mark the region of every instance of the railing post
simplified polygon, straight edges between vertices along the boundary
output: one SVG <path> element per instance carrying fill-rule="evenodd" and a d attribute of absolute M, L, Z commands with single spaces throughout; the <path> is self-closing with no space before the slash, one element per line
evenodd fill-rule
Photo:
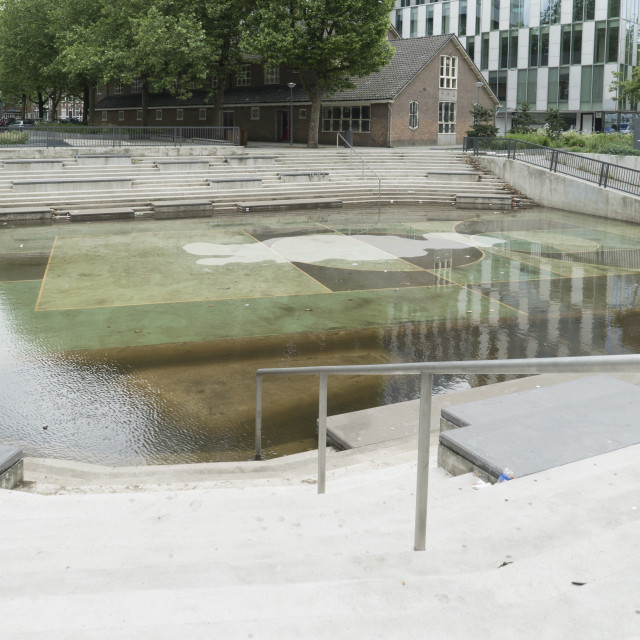
<path fill-rule="evenodd" d="M 550 171 L 554 173 L 557 169 L 558 155 L 558 151 L 556 150 L 552 150 Z"/>
<path fill-rule="evenodd" d="M 429 457 L 431 422 L 433 374 L 421 373 L 421 383 L 419 417 L 418 442 L 417 473 L 416 506 L 414 548 L 417 552 L 426 549 L 426 534 L 429 466 Z"/>
<path fill-rule="evenodd" d="M 318 486 L 317 493 L 321 494 L 325 493 L 326 477 L 326 430 L 327 408 L 327 385 L 328 375 L 322 372 L 319 376 L 319 408 L 318 431 Z"/>
<path fill-rule="evenodd" d="M 262 374 L 256 374 L 256 404 L 255 427 L 255 460 L 259 460 L 262 459 L 261 444 L 262 418 Z"/>
<path fill-rule="evenodd" d="M 606 188 L 607 184 L 608 172 L 609 163 L 602 163 L 599 182 L 599 186 Z"/>

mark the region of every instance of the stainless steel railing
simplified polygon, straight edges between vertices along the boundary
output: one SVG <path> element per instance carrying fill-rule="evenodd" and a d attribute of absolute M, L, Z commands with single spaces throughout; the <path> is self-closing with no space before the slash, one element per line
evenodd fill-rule
<path fill-rule="evenodd" d="M 400 364 L 334 366 L 270 368 L 258 369 L 256 377 L 255 458 L 262 459 L 262 381 L 264 376 L 279 375 L 317 375 L 319 380 L 318 457 L 318 493 L 324 493 L 326 482 L 326 433 L 327 411 L 327 384 L 329 375 L 421 375 L 418 435 L 416 502 L 414 550 L 424 550 L 426 543 L 429 456 L 433 375 L 438 374 L 464 375 L 477 373 L 490 374 L 534 374 L 553 373 L 558 374 L 640 372 L 640 355 L 567 357 L 497 360 L 408 363 Z"/>
<path fill-rule="evenodd" d="M 596 184 L 601 187 L 614 189 L 637 196 L 640 196 L 640 171 L 626 167 L 601 161 L 589 156 L 547 147 L 512 138 L 465 138 L 463 142 L 463 151 L 471 152 L 475 155 L 486 154 L 505 156 L 509 159 L 520 161 L 546 169 L 552 172 L 575 177 Z"/>
<path fill-rule="evenodd" d="M 365 167 L 375 175 L 378 181 L 378 214 L 380 214 L 381 198 L 381 178 L 379 175 L 366 161 L 346 139 L 339 133 L 337 133 L 336 138 L 336 149 L 339 145 L 341 139 L 343 142 L 350 150 L 353 153 L 359 158 L 362 163 L 362 178 L 364 181 L 365 173 Z"/>

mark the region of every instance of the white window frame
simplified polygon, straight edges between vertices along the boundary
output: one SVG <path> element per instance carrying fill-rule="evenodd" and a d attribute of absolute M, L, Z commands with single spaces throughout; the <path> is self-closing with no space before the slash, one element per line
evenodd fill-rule
<path fill-rule="evenodd" d="M 458 59 L 456 56 L 442 55 L 440 57 L 440 66 L 439 87 L 443 89 L 457 89 L 458 67 Z"/>
<path fill-rule="evenodd" d="M 136 120 L 138 121 L 142 121 L 143 119 L 143 114 L 142 109 L 137 109 L 136 112 Z"/>
<path fill-rule="evenodd" d="M 280 80 L 280 67 L 264 67 L 264 84 L 266 85 L 279 84 Z"/>
<path fill-rule="evenodd" d="M 142 90 L 142 82 L 141 78 L 138 77 L 133 80 L 131 87 L 132 93 L 140 93 Z"/>
<path fill-rule="evenodd" d="M 118 121 L 122 122 L 125 118 L 125 115 L 124 110 L 119 110 L 118 113 Z"/>
<path fill-rule="evenodd" d="M 236 74 L 236 86 L 249 86 L 251 83 L 251 64 L 247 63 L 242 65 Z"/>
<path fill-rule="evenodd" d="M 217 76 L 213 76 L 211 79 L 211 88 L 215 88 L 214 89 L 218 87 L 218 83 L 219 79 Z"/>
<path fill-rule="evenodd" d="M 250 119 L 254 121 L 260 120 L 260 107 L 258 106 L 252 106 L 250 109 Z"/>
<path fill-rule="evenodd" d="M 199 120 L 202 121 L 206 121 L 207 116 L 206 109 L 207 108 L 200 108 L 199 111 Z"/>
<path fill-rule="evenodd" d="M 176 111 L 176 120 L 179 121 L 183 121 L 184 119 L 184 109 L 180 108 L 177 108 Z"/>
<path fill-rule="evenodd" d="M 300 108 L 298 111 L 298 115 L 300 120 L 305 120 L 307 115 L 307 110 L 304 108 Z"/>
<path fill-rule="evenodd" d="M 114 95 L 118 95 L 123 93 L 123 83 L 120 81 L 118 81 L 114 83 L 113 87 Z"/>
<path fill-rule="evenodd" d="M 371 104 L 346 104 L 344 105 L 327 106 L 322 108 L 322 132 L 342 132 L 350 129 L 356 133 L 371 133 Z"/>
<path fill-rule="evenodd" d="M 102 122 L 107 122 L 108 118 L 108 114 L 107 111 L 102 111 L 102 119 L 101 117 Z"/>
<path fill-rule="evenodd" d="M 438 103 L 438 133 L 443 134 L 447 134 L 456 133 L 456 128 L 457 106 L 455 102 L 443 101 Z"/>
<path fill-rule="evenodd" d="M 419 125 L 419 103 L 416 101 L 411 101 L 409 104 L 409 128 L 413 130 L 417 129 Z"/>
<path fill-rule="evenodd" d="M 155 120 L 157 121 L 161 121 L 163 118 L 163 110 L 161 109 L 156 109 L 155 112 Z"/>

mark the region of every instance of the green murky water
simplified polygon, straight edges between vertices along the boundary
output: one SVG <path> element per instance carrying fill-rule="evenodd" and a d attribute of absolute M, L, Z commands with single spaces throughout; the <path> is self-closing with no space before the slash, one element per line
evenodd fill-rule
<path fill-rule="evenodd" d="M 3 224 L 0 234 L 0 442 L 21 445 L 27 455 L 58 457 L 107 464 L 145 464 L 250 459 L 253 454 L 255 372 L 258 367 L 612 354 L 639 352 L 638 293 L 640 282 L 640 226 L 541 208 L 510 213 L 445 211 L 385 211 L 380 219 L 363 211 L 249 218 L 19 226 Z M 317 381 L 291 377 L 264 381 L 264 451 L 270 457 L 314 448 L 317 411 Z M 418 397 L 418 380 L 412 377 L 366 377 L 329 381 L 329 413 L 337 413 Z M 435 380 L 436 392 L 494 382 L 498 378 L 443 376 Z"/>

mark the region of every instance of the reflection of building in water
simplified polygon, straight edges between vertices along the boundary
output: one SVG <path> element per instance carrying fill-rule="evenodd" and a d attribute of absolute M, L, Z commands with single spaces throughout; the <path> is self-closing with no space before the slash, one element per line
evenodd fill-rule
<path fill-rule="evenodd" d="M 640 273 L 620 276 L 574 277 L 487 283 L 479 285 L 462 286 L 447 318 L 429 323 L 404 323 L 381 330 L 380 343 L 393 360 L 398 362 L 453 361 L 472 359 L 505 359 L 629 353 L 640 351 L 639 295 Z M 419 376 L 390 376 L 382 384 L 380 402 L 387 403 L 419 397 Z M 477 375 L 473 376 L 436 376 L 434 380 L 435 393 L 441 393 L 465 386 L 477 386 L 506 380 L 506 376 Z M 509 305 L 520 312 L 509 318 L 499 318 L 498 314 L 487 314 L 481 311 L 479 300 L 481 296 Z M 428 304 L 429 287 L 425 291 L 425 304 Z"/>

